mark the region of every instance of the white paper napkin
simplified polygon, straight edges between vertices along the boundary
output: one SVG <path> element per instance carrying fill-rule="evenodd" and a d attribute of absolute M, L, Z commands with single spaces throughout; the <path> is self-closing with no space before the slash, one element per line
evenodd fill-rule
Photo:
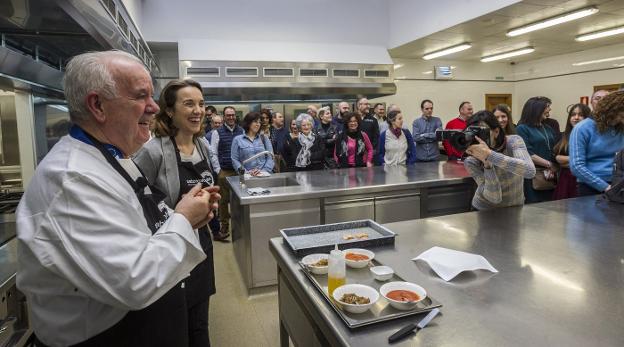
<path fill-rule="evenodd" d="M 428 263 L 432 270 L 445 281 L 449 281 L 463 271 L 472 271 L 480 269 L 487 270 L 496 273 L 498 272 L 483 256 L 440 247 L 433 247 L 411 260 L 422 260 Z"/>

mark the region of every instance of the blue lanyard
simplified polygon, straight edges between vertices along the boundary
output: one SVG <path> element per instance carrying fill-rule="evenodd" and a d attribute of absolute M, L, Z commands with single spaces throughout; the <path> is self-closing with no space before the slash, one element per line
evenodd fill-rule
<path fill-rule="evenodd" d="M 95 145 L 87 135 L 86 135 L 84 130 L 77 125 L 73 125 L 70 129 L 69 134 L 72 137 L 82 142 L 90 145 L 95 146 Z M 103 144 L 106 149 L 117 159 L 121 159 L 125 158 L 122 151 L 113 145 L 109 144 Z"/>

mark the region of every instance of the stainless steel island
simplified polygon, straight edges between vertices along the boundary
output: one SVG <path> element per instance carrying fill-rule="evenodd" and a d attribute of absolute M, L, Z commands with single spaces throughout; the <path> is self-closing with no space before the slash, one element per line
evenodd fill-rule
<path fill-rule="evenodd" d="M 235 255 L 247 288 L 252 289 L 276 284 L 275 262 L 269 251 L 268 244 L 270 239 L 279 235 L 279 230 L 283 228 L 324 224 L 363 219 L 372 219 L 381 223 L 386 223 L 468 211 L 474 190 L 474 183 L 460 162 L 431 162 L 407 166 L 359 168 L 297 172 L 275 174 L 270 177 L 248 179 L 243 188 L 237 176 L 227 178 L 231 189 L 231 224 Z M 259 187 L 269 189 L 269 194 L 252 196 L 246 190 Z"/>
<path fill-rule="evenodd" d="M 623 225 L 624 205 L 597 201 L 595 196 L 509 208 L 388 224 L 384 225 L 398 234 L 395 245 L 373 249 L 379 261 L 394 268 L 397 273 L 407 280 L 421 285 L 442 304 L 442 313 L 427 328 L 395 344 L 408 346 L 624 346 L 624 229 Z M 277 260 L 281 345 L 287 346 L 289 336 L 297 346 L 388 346 L 387 337 L 407 324 L 416 322 L 424 316 L 410 317 L 353 330 L 348 329 L 300 269 L 297 260 L 279 237 L 270 241 L 271 250 Z M 433 245 L 484 255 L 500 272 L 496 274 L 483 271 L 462 273 L 450 282 L 445 282 L 434 274 L 426 264 L 410 260 Z"/>

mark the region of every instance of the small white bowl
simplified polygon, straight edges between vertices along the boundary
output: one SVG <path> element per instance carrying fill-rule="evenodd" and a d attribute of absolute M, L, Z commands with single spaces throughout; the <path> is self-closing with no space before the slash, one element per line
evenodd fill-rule
<path fill-rule="evenodd" d="M 339 303 L 343 310 L 353 313 L 362 313 L 368 310 L 378 301 L 379 297 L 379 293 L 372 287 L 360 284 L 346 284 L 335 289 L 332 296 Z M 340 301 L 343 295 L 349 293 L 353 293 L 357 295 L 369 298 L 370 302 L 369 304 L 348 304 Z"/>
<path fill-rule="evenodd" d="M 381 287 L 379 290 L 381 294 L 390 304 L 393 307 L 400 310 L 409 310 L 415 308 L 418 302 L 422 301 L 427 295 L 425 289 L 420 286 L 410 282 L 400 282 L 390 282 L 383 285 Z M 416 293 L 421 299 L 417 301 L 399 301 L 388 298 L 387 294 L 394 290 L 407 290 Z"/>
<path fill-rule="evenodd" d="M 346 265 L 353 268 L 365 268 L 374 257 L 375 256 L 374 252 L 365 249 L 353 248 L 351 249 L 347 249 L 343 251 L 344 253 Z M 367 256 L 369 258 L 365 260 L 354 261 L 356 260 L 350 260 L 346 257 L 348 253 L 354 253 Z"/>
<path fill-rule="evenodd" d="M 376 280 L 381 281 L 386 281 L 390 279 L 394 274 L 394 272 L 392 268 L 388 266 L 374 266 L 376 267 L 371 267 L 370 270 Z"/>
<path fill-rule="evenodd" d="M 300 261 L 312 272 L 312 273 L 321 275 L 323 274 L 327 274 L 328 272 L 328 266 L 314 266 L 312 265 L 318 262 L 318 261 L 322 259 L 327 259 L 328 261 L 328 254 L 311 254 L 306 256 Z"/>

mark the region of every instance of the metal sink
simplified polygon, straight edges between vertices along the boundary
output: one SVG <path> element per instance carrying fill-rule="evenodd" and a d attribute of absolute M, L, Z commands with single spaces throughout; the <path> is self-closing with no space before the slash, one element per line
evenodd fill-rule
<path fill-rule="evenodd" d="M 260 187 L 265 188 L 276 187 L 297 186 L 300 184 L 292 178 L 288 177 L 261 177 L 255 178 L 246 179 L 245 184 L 247 188 L 255 188 Z"/>

